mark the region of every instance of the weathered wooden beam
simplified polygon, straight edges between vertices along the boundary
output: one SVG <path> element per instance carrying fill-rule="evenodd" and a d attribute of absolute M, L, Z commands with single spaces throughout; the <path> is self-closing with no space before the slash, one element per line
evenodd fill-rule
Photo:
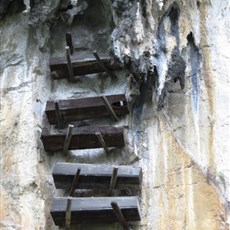
<path fill-rule="evenodd" d="M 126 221 L 141 221 L 139 203 L 137 197 L 91 197 L 89 198 L 72 198 L 71 207 L 71 224 L 92 223 L 112 223 L 118 221 L 116 216 L 111 205 L 112 202 L 116 202 L 118 205 Z M 54 221 L 55 225 L 61 226 L 65 225 L 65 215 L 67 204 L 67 197 L 63 198 L 53 198 L 51 209 L 51 215 Z"/>
<path fill-rule="evenodd" d="M 107 107 L 102 97 L 88 97 L 90 98 L 85 98 L 66 100 L 62 100 L 58 101 L 59 109 L 61 114 L 62 122 L 66 123 L 79 120 L 88 119 L 93 119 L 101 117 L 107 117 L 111 116 L 111 112 Z M 126 98 L 124 94 L 120 94 L 116 95 L 109 95 L 105 97 L 112 108 L 115 114 L 119 117 L 129 113 Z M 56 124 L 59 122 L 57 118 L 55 107 L 55 101 L 47 101 L 45 112 L 49 122 L 52 125 Z"/>
<path fill-rule="evenodd" d="M 123 128 L 119 128 L 110 126 L 86 126 L 84 127 L 75 127 L 72 132 L 72 137 L 69 145 L 69 149 L 67 150 L 82 149 L 100 148 L 102 147 L 100 142 L 95 134 L 96 132 L 100 132 L 103 137 L 103 138 L 106 143 L 107 147 L 123 147 L 124 145 Z M 41 139 L 43 143 L 44 147 L 44 149 L 48 152 L 53 152 L 63 150 L 63 148 L 67 132 L 67 129 L 59 130 L 59 133 L 55 134 L 49 134 L 48 130 L 46 128 L 42 130 Z"/>
<path fill-rule="evenodd" d="M 89 57 L 73 57 L 72 55 L 71 60 L 73 71 L 74 76 L 79 76 L 83 75 L 96 73 L 105 72 L 105 71 L 98 62 L 92 54 L 90 54 Z M 67 62 L 66 58 L 51 58 L 49 62 L 51 73 L 55 71 L 55 74 L 52 74 L 53 79 L 59 79 L 68 78 L 68 69 Z M 103 55 L 100 55 L 100 59 L 102 63 L 110 69 L 110 71 L 116 70 L 120 70 L 125 69 L 123 65 L 119 63 L 114 61 L 111 57 Z"/>
<path fill-rule="evenodd" d="M 79 176 L 77 188 L 80 189 L 96 189 L 100 188 L 107 189 L 109 192 L 111 182 L 111 178 L 113 174 L 113 168 L 115 167 L 118 169 L 116 177 L 116 188 L 124 186 L 137 186 L 141 184 L 142 178 L 142 169 L 139 167 L 123 166 L 101 165 L 86 164 L 72 163 L 56 163 L 52 173 L 56 189 L 66 189 L 70 187 L 75 176 L 77 168 L 81 168 L 81 172 Z"/>

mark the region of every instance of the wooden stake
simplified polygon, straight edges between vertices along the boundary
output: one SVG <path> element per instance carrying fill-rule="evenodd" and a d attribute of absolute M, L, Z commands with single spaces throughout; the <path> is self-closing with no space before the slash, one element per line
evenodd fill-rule
<path fill-rule="evenodd" d="M 72 133 L 74 125 L 69 125 L 68 128 L 66 136 L 64 143 L 63 150 L 64 154 L 66 154 L 69 148 L 72 136 Z"/>
<path fill-rule="evenodd" d="M 104 149 L 107 154 L 109 153 L 109 150 L 107 146 L 101 133 L 100 132 L 96 132 L 95 134 L 97 137 L 101 145 Z"/>
<path fill-rule="evenodd" d="M 116 216 L 120 225 L 126 230 L 130 229 L 129 228 L 129 226 L 121 211 L 121 210 L 118 205 L 117 202 L 111 202 L 111 205 Z"/>
<path fill-rule="evenodd" d="M 66 214 L 65 219 L 65 229 L 68 230 L 70 229 L 71 221 L 71 209 L 72 197 L 68 197 L 67 200 Z"/>
<path fill-rule="evenodd" d="M 66 35 L 66 45 L 69 46 L 71 56 L 73 54 L 74 48 L 73 50 L 72 36 L 70 32 L 67 32 Z"/>
<path fill-rule="evenodd" d="M 66 51 L 66 54 L 67 64 L 69 75 L 69 80 L 73 82 L 75 79 L 74 80 L 74 75 L 71 59 L 70 54 L 70 50 L 69 46 L 67 46 L 65 47 Z"/>
<path fill-rule="evenodd" d="M 57 123 L 57 127 L 61 129 L 62 127 L 63 129 L 63 121 L 61 113 L 59 106 L 59 105 L 58 101 L 55 101 L 55 114 Z"/>
<path fill-rule="evenodd" d="M 109 193 L 111 196 L 113 189 L 114 191 L 114 189 L 116 185 L 118 170 L 118 168 L 117 167 L 113 167 L 113 171 L 110 183 L 110 186 L 109 191 L 110 189 Z"/>
<path fill-rule="evenodd" d="M 107 97 L 103 95 L 101 96 L 104 102 L 107 109 L 111 114 L 115 121 L 119 121 L 119 119 L 114 111 L 107 98 L 105 98 Z"/>
<path fill-rule="evenodd" d="M 117 78 L 117 76 L 103 63 L 100 58 L 98 54 L 97 55 L 97 51 L 94 51 L 93 54 L 95 57 L 98 63 L 101 67 L 103 69 L 104 69 L 105 72 L 109 75 L 110 75 L 113 80 L 116 80 Z"/>
<path fill-rule="evenodd" d="M 78 184 L 80 173 L 81 169 L 79 168 L 78 168 L 73 181 L 69 192 L 69 196 L 73 196 L 73 194 Z"/>

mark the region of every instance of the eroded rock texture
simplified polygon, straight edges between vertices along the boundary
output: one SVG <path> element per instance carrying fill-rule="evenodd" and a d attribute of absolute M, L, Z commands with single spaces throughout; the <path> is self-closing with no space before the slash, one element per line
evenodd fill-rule
<path fill-rule="evenodd" d="M 229 228 L 229 221 L 228 217 L 230 197 L 229 150 L 229 114 L 230 110 L 229 99 L 229 36 L 230 32 L 229 21 L 230 4 L 228 0 L 171 1 L 147 0 L 115 0 L 111 1 L 69 0 L 61 1 L 57 0 L 43 1 L 1 1 L 0 12 L 1 41 L 0 45 L 1 117 L 1 210 L 0 228 L 4 230 L 29 229 L 65 229 L 55 226 L 49 213 L 52 196 L 63 195 L 64 191 L 55 191 L 51 175 L 54 164 L 59 161 L 74 162 L 138 165 L 142 167 L 144 172 L 140 198 L 142 217 L 142 222 L 132 224 L 132 229 L 152 230 L 207 229 L 220 230 Z M 102 93 L 107 94 L 125 93 L 129 99 L 131 114 L 115 125 L 125 125 L 126 147 L 121 150 L 113 150 L 107 158 L 103 149 L 93 150 L 71 151 L 66 157 L 60 152 L 50 155 L 44 151 L 40 138 L 42 127 L 50 128 L 44 113 L 45 105 L 47 100 L 63 99 L 96 96 Z M 51 79 L 48 65 L 49 57 L 63 56 L 65 51 L 65 32 L 72 32 L 74 44 L 74 55 L 89 55 L 94 50 L 111 55 L 126 66 L 126 71 L 117 71 L 118 80 L 114 82 L 105 73 L 82 77 L 78 83 L 70 83 L 65 80 L 55 81 Z M 108 225 L 90 225 L 84 224 L 73 229 L 121 229 L 118 224 Z M 110 119 L 96 122 L 114 124 Z"/>

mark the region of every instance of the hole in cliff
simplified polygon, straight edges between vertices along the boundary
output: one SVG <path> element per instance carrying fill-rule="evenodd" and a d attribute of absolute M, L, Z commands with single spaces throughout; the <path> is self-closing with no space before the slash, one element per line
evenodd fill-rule
<path fill-rule="evenodd" d="M 111 45 L 111 41 L 110 36 L 115 26 L 114 24 L 110 6 L 106 1 L 98 0 L 99 1 L 81 0 L 76 7 L 67 5 L 59 13 L 61 17 L 57 16 L 57 20 L 51 29 L 51 49 L 56 51 L 58 46 L 61 49 L 63 49 L 65 45 L 65 32 L 71 32 L 72 36 L 73 46 L 75 52 L 76 50 L 78 54 L 89 55 L 90 50 L 96 50 L 102 53 L 107 53 Z"/>
<path fill-rule="evenodd" d="M 170 18 L 172 23 L 175 24 L 177 21 L 179 17 L 179 8 L 176 3 L 174 3 L 171 8 L 168 15 Z"/>
<path fill-rule="evenodd" d="M 26 5 L 25 7 L 23 0 L 16 0 L 12 1 L 1 1 L 0 6 L 0 20 L 6 16 L 7 15 L 11 16 L 12 15 L 19 13 L 25 10 L 26 9 Z"/>
<path fill-rule="evenodd" d="M 179 43 L 179 28 L 178 23 L 180 12 L 179 6 L 174 2 L 171 6 L 168 11 L 168 14 L 167 14 L 170 19 L 171 23 L 171 32 L 176 38 L 177 39 L 177 43 Z"/>
<path fill-rule="evenodd" d="M 107 25 L 108 21 L 109 23 L 112 16 L 112 15 L 110 11 L 110 8 L 107 8 L 107 4 L 104 4 L 103 1 L 99 0 L 100 1 L 86 1 L 88 5 L 87 9 L 85 10 L 83 14 L 80 14 L 76 16 L 76 19 L 77 23 L 83 23 L 89 27 L 90 27 L 93 29 L 98 30 L 98 28 L 101 28 Z"/>
<path fill-rule="evenodd" d="M 197 8 L 199 8 L 201 4 L 200 1 L 197 1 L 196 4 L 197 4 Z"/>
<path fill-rule="evenodd" d="M 145 19 L 147 16 L 147 5 L 145 0 L 141 0 L 142 11 L 142 15 Z"/>
<path fill-rule="evenodd" d="M 187 36 L 187 40 L 190 44 L 191 43 L 195 44 L 194 37 L 192 32 L 190 32 Z"/>

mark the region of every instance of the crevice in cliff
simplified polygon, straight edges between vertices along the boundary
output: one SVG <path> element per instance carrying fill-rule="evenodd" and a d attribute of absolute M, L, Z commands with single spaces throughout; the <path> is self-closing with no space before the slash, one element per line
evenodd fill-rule
<path fill-rule="evenodd" d="M 200 84 L 200 79 L 199 75 L 200 71 L 200 62 L 201 60 L 198 47 L 196 46 L 194 37 L 192 32 L 190 32 L 187 37 L 189 52 L 189 56 L 191 67 L 191 77 L 192 89 L 193 107 L 195 113 L 197 114 L 199 110 L 199 102 Z"/>
<path fill-rule="evenodd" d="M 180 84 L 181 89 L 183 89 L 185 85 L 185 72 L 186 64 L 180 53 L 179 47 L 180 43 L 179 36 L 179 29 L 178 22 L 180 14 L 180 10 L 178 5 L 174 2 L 165 13 L 161 19 L 159 25 L 158 29 L 157 34 L 158 47 L 156 56 L 157 64 L 157 68 L 159 75 L 157 84 L 158 100 L 158 109 L 160 110 L 164 107 L 168 93 L 174 83 L 176 83 L 178 79 Z"/>
<path fill-rule="evenodd" d="M 15 0 L 11 1 L 7 0 L 2 0 L 0 4 L 0 20 L 2 20 L 5 16 L 9 16 L 20 13 L 21 12 L 25 10 L 26 9 L 26 5 L 25 7 L 23 0 Z"/>

